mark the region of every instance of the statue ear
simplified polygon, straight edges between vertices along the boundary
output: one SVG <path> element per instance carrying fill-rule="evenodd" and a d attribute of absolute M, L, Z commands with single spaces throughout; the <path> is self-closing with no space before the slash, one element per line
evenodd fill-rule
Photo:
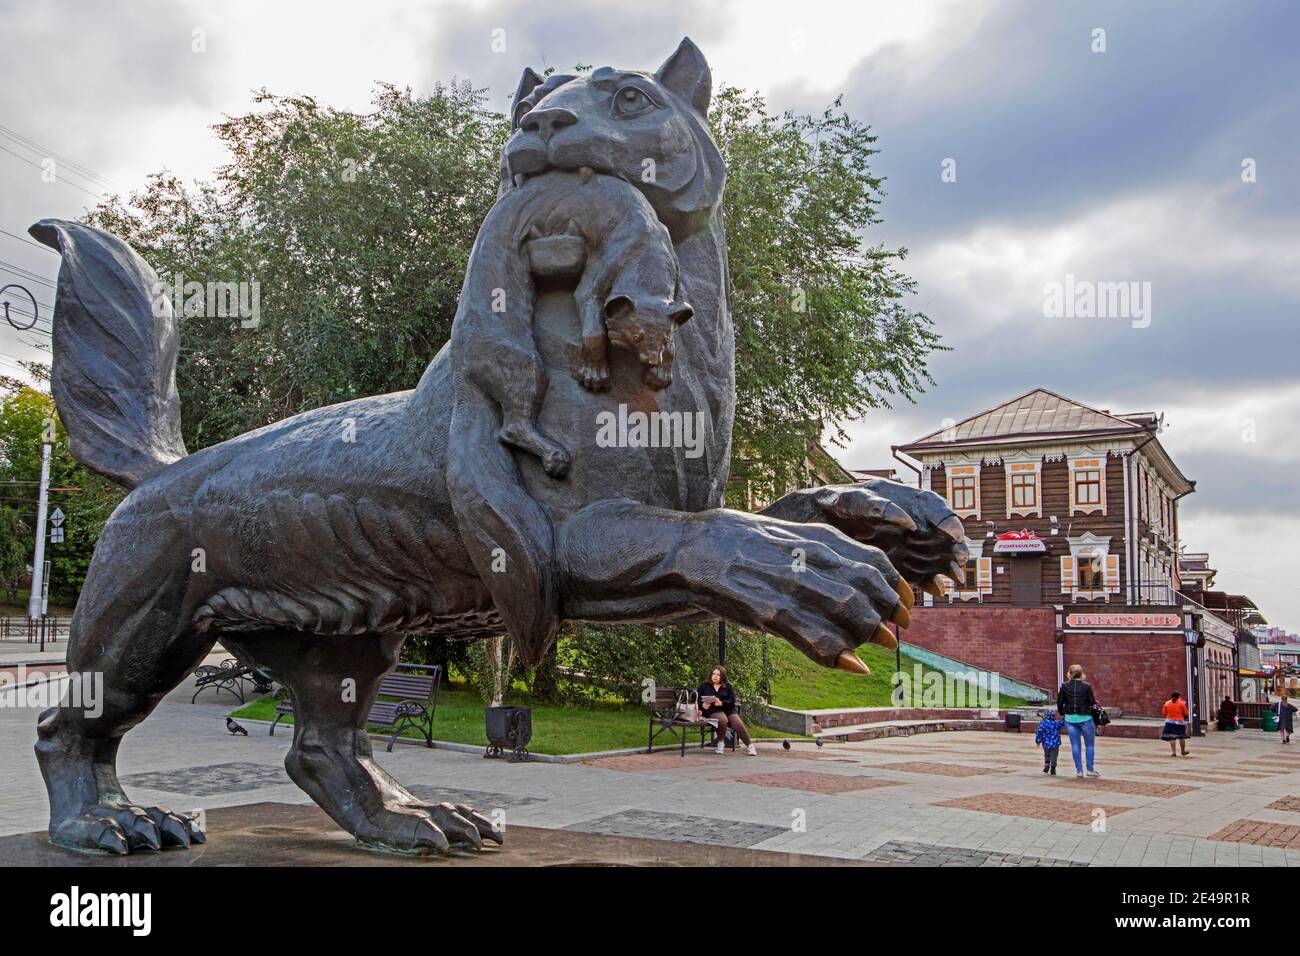
<path fill-rule="evenodd" d="M 685 100 L 703 117 L 707 112 L 711 97 L 711 73 L 704 56 L 688 37 L 683 39 L 674 53 L 668 58 L 655 74 L 656 79 L 665 87 Z"/>
<path fill-rule="evenodd" d="M 521 76 L 511 107 L 511 117 L 512 129 L 517 128 L 520 117 L 519 113 L 521 102 L 532 93 L 535 88 L 543 83 L 543 79 L 533 69 L 526 67 Z"/>

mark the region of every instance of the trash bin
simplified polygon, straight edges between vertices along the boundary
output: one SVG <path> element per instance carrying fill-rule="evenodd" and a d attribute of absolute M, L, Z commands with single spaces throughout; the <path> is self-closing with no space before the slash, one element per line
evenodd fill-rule
<path fill-rule="evenodd" d="M 1266 732 L 1278 732 L 1278 716 L 1276 712 L 1272 710 L 1264 710 L 1261 716 L 1261 729 Z"/>

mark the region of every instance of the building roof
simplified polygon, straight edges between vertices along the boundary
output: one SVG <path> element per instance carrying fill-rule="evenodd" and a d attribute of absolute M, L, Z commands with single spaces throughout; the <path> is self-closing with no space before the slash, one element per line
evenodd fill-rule
<path fill-rule="evenodd" d="M 1161 428 L 1162 416 L 1148 412 L 1118 415 L 1080 403 L 1043 388 L 1038 388 L 948 427 L 938 430 L 895 449 L 910 454 L 947 450 L 1089 440 L 1102 437 L 1151 435 L 1148 453 L 1178 493 L 1194 491 L 1195 483 L 1183 475 L 1155 438 Z"/>
<path fill-rule="evenodd" d="M 1031 437 L 1038 439 L 1106 434 L 1139 433 L 1149 428 L 1147 416 L 1135 416 L 1136 421 L 1093 408 L 1042 388 L 1038 388 L 960 422 L 950 428 L 941 429 L 899 448 L 904 451 L 921 450 L 930 447 L 947 447 L 971 444 L 1005 444 Z"/>

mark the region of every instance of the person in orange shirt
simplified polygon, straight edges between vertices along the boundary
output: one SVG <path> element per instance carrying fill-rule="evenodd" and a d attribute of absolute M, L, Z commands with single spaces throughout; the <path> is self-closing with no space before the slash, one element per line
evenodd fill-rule
<path fill-rule="evenodd" d="M 1171 749 L 1171 756 L 1177 756 L 1180 743 L 1182 755 L 1187 756 L 1186 733 L 1189 712 L 1186 702 L 1182 699 L 1178 691 L 1172 691 L 1169 699 L 1163 705 L 1162 714 L 1165 719 L 1164 727 L 1160 738 L 1169 741 Z"/>

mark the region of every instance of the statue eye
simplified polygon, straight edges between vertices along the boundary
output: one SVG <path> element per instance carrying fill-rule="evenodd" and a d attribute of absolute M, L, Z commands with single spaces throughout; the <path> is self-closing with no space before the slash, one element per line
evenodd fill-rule
<path fill-rule="evenodd" d="M 657 103 L 646 93 L 638 87 L 629 85 L 621 88 L 615 95 L 613 101 L 613 111 L 616 116 L 623 118 L 629 118 L 639 116 L 657 107 Z"/>

